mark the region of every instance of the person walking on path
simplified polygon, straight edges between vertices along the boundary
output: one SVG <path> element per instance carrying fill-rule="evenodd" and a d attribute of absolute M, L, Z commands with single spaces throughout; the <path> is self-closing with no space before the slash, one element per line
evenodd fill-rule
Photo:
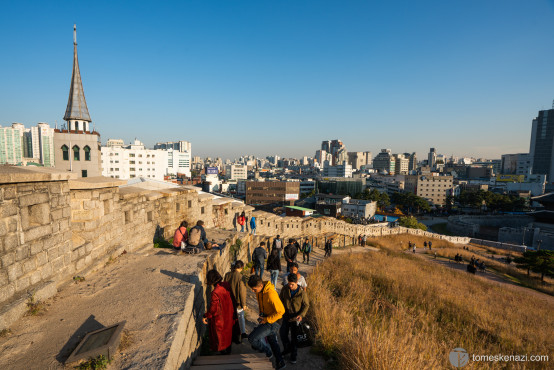
<path fill-rule="evenodd" d="M 242 279 L 242 275 L 241 273 L 244 267 L 244 263 L 240 260 L 237 260 L 233 266 L 233 270 L 225 274 L 224 281 L 229 283 L 231 290 L 236 301 L 237 307 L 236 311 L 242 338 L 246 338 L 245 310 L 247 309 L 246 300 L 246 285 Z"/>
<path fill-rule="evenodd" d="M 334 239 L 330 238 L 325 242 L 325 253 L 324 257 L 330 257 L 332 253 L 332 244 L 333 240 Z"/>
<path fill-rule="evenodd" d="M 424 251 L 427 247 L 427 241 L 424 241 L 423 246 L 424 244 Z"/>
<path fill-rule="evenodd" d="M 188 238 L 188 233 L 187 228 L 188 224 L 187 221 L 182 221 L 180 225 L 176 230 L 174 234 L 173 242 L 173 246 L 176 250 L 180 250 L 186 245 Z"/>
<path fill-rule="evenodd" d="M 272 248 L 271 252 L 267 259 L 267 269 L 270 273 L 270 280 L 272 284 L 273 284 L 275 288 L 277 285 L 278 276 L 281 270 L 281 263 L 279 253 L 277 249 L 276 248 Z"/>
<path fill-rule="evenodd" d="M 256 295 L 259 307 L 258 327 L 257 325 L 250 334 L 248 339 L 253 349 L 265 353 L 269 359 L 274 355 L 276 359 L 276 370 L 286 367 L 279 345 L 277 338 L 277 334 L 280 329 L 280 321 L 285 313 L 285 309 L 273 285 L 269 282 L 264 282 L 258 275 L 254 275 L 249 278 L 248 285 Z"/>
<path fill-rule="evenodd" d="M 255 273 L 261 278 L 263 277 L 264 268 L 265 260 L 267 257 L 267 252 L 265 249 L 265 242 L 260 242 L 259 247 L 255 248 L 252 254 L 252 260 L 254 264 Z"/>
<path fill-rule="evenodd" d="M 414 243 L 412 245 L 414 255 L 416 252 L 416 244 Z"/>
<path fill-rule="evenodd" d="M 309 301 L 308 296 L 302 287 L 297 284 L 297 274 L 289 274 L 287 278 L 287 283 L 282 289 L 280 293 L 280 298 L 283 303 L 285 310 L 280 331 L 281 340 L 284 348 L 283 355 L 290 353 L 290 362 L 295 365 L 297 358 L 297 330 L 300 323 L 306 315 L 309 308 Z M 289 331 L 290 333 L 290 341 L 289 338 Z"/>
<path fill-rule="evenodd" d="M 309 257 L 312 250 L 312 246 L 310 242 L 309 243 L 309 238 L 306 237 L 304 242 L 302 246 L 303 258 L 303 263 L 305 263 L 309 264 Z"/>
<path fill-rule="evenodd" d="M 277 235 L 275 239 L 273 241 L 272 248 L 278 250 L 279 258 L 280 259 L 282 258 L 283 244 L 282 240 L 280 239 L 280 235 Z"/>
<path fill-rule="evenodd" d="M 366 246 L 367 237 L 368 236 L 364 235 L 362 237 L 362 246 L 366 247 L 364 246 Z"/>
<path fill-rule="evenodd" d="M 291 267 L 291 271 L 285 274 L 283 278 L 283 282 L 282 285 L 284 286 L 288 283 L 288 279 L 287 281 L 289 275 L 297 275 L 297 284 L 303 288 L 305 290 L 307 290 L 307 283 L 305 279 L 299 272 L 299 267 L 297 263 L 294 263 Z"/>
<path fill-rule="evenodd" d="M 210 305 L 208 311 L 204 314 L 203 323 L 209 325 L 210 347 L 212 351 L 218 351 L 222 354 L 231 354 L 233 327 L 236 320 L 236 313 L 235 309 L 236 305 L 229 284 L 223 281 L 221 275 L 214 269 L 207 272 L 207 284 L 213 287 L 211 295 Z"/>
<path fill-rule="evenodd" d="M 284 254 L 287 264 L 287 272 L 289 272 L 292 265 L 296 260 L 297 256 L 298 250 L 296 246 L 293 242 L 293 239 L 289 239 L 289 243 L 284 249 Z"/>
<path fill-rule="evenodd" d="M 253 215 L 250 220 L 250 224 L 251 234 L 256 235 L 256 219 Z"/>
<path fill-rule="evenodd" d="M 245 212 L 243 211 L 238 218 L 238 223 L 241 227 L 241 228 L 240 232 L 244 232 L 244 228 L 246 220 Z"/>
<path fill-rule="evenodd" d="M 432 241 L 430 241 L 428 242 L 429 250 L 432 250 Z"/>

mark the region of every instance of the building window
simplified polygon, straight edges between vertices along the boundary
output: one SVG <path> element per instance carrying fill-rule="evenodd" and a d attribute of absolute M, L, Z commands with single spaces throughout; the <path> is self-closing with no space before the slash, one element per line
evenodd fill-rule
<path fill-rule="evenodd" d="M 91 159 L 90 148 L 88 145 L 84 147 L 84 153 L 85 161 L 90 161 Z"/>
<path fill-rule="evenodd" d="M 82 170 L 82 176 L 83 178 L 87 177 L 87 170 Z"/>
<path fill-rule="evenodd" d="M 79 122 L 77 121 L 75 121 L 75 130 L 78 131 L 79 131 Z"/>
<path fill-rule="evenodd" d="M 63 160 L 69 160 L 69 148 L 65 145 L 64 144 L 61 148 L 63 157 Z"/>
<path fill-rule="evenodd" d="M 79 161 L 80 159 L 80 154 L 79 150 L 80 150 L 78 146 L 76 145 L 71 149 L 73 149 L 74 159 L 74 160 Z"/>

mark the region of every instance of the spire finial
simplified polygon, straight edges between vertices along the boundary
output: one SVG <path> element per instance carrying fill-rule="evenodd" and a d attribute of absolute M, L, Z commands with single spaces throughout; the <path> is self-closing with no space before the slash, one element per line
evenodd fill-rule
<path fill-rule="evenodd" d="M 77 42 L 76 29 L 76 24 L 74 24 L 74 35 L 73 33 L 74 39 L 74 43 L 76 46 Z"/>

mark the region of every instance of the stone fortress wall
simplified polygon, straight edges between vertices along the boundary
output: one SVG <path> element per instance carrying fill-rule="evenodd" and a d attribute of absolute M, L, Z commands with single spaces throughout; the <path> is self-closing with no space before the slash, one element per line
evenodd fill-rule
<path fill-rule="evenodd" d="M 440 236 L 420 230 L 399 227 L 391 228 L 385 225 L 352 225 L 329 217 L 313 218 L 281 217 L 254 209 L 236 200 L 199 192 L 197 188 L 154 182 L 137 182 L 130 185 L 123 181 L 103 177 L 87 178 L 76 178 L 71 174 L 50 169 L 0 166 L 0 330 L 8 327 L 24 314 L 30 293 L 40 301 L 55 295 L 59 286 L 126 251 L 132 251 L 152 244 L 156 237 L 170 238 L 182 220 L 187 220 L 190 226 L 202 219 L 206 228 L 235 230 L 236 216 L 244 210 L 248 217 L 256 216 L 258 236 L 234 233 L 232 239 L 241 238 L 244 244 L 236 257 L 246 260 L 259 241 L 270 239 L 279 234 L 285 238 L 308 236 L 314 238 L 314 244 L 321 247 L 326 236 L 336 235 L 335 243 L 341 245 L 353 244 L 358 235 L 379 236 L 408 233 L 444 239 L 456 243 L 468 243 L 470 238 Z M 203 312 L 206 300 L 205 272 L 216 265 L 222 273 L 229 270 L 231 258 L 228 247 L 222 255 L 212 255 L 198 266 L 195 294 L 191 296 L 179 325 L 184 330 L 176 331 L 167 364 L 184 364 L 198 348 L 201 333 L 192 333 L 198 325 L 189 325 L 198 318 L 193 313 Z"/>

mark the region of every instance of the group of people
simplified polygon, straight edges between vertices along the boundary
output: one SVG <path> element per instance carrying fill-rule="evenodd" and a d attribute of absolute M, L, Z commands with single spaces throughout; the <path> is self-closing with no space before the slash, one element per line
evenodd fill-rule
<path fill-rule="evenodd" d="M 241 228 L 240 232 L 245 232 L 245 228 L 246 226 L 246 231 L 248 231 L 248 224 L 250 225 L 250 232 L 255 235 L 256 233 L 256 220 L 255 216 L 251 216 L 250 218 L 250 222 L 248 223 L 248 217 L 247 217 L 245 212 L 244 211 L 238 216 L 237 217 L 237 223 Z"/>
<path fill-rule="evenodd" d="M 416 251 L 416 244 L 409 241 L 408 244 L 408 251 L 412 250 L 412 251 L 415 255 Z M 432 248 L 432 241 L 425 241 L 423 242 L 424 248 L 425 251 L 427 248 L 428 247 L 431 252 Z"/>
<path fill-rule="evenodd" d="M 358 244 L 364 246 L 366 245 L 367 238 L 366 235 L 359 235 L 358 238 Z"/>
<path fill-rule="evenodd" d="M 204 250 L 218 250 L 223 251 L 226 245 L 226 242 L 219 244 L 213 239 L 209 241 L 205 230 L 203 226 L 204 224 L 203 220 L 198 220 L 195 226 L 189 229 L 187 221 L 182 221 L 179 227 L 175 230 L 172 244 L 175 250 L 180 250 L 186 253 L 198 253 Z"/>
<path fill-rule="evenodd" d="M 238 343 L 240 339 L 247 338 L 253 349 L 266 354 L 268 360 L 275 356 L 277 370 L 286 367 L 283 355 L 290 354 L 290 363 L 296 363 L 297 357 L 297 331 L 309 308 L 309 302 L 306 290 L 307 286 L 304 277 L 298 273 L 298 264 L 292 264 L 290 271 L 284 276 L 283 287 L 278 295 L 276 288 L 276 277 L 274 282 L 264 281 L 260 275 L 256 274 L 251 275 L 248 281 L 248 287 L 256 294 L 258 305 L 258 324 L 248 336 L 246 332 L 244 311 L 247 310 L 246 301 L 246 287 L 242 279 L 243 262 L 239 260 L 234 263 L 232 271 L 226 274 L 224 280 L 215 268 L 207 273 L 207 282 L 212 288 L 210 307 L 204 316 L 203 322 L 209 325 L 211 350 L 230 355 L 233 340 Z M 284 347 L 282 352 L 277 338 L 279 334 Z M 270 256 L 279 257 L 274 248 Z"/>

